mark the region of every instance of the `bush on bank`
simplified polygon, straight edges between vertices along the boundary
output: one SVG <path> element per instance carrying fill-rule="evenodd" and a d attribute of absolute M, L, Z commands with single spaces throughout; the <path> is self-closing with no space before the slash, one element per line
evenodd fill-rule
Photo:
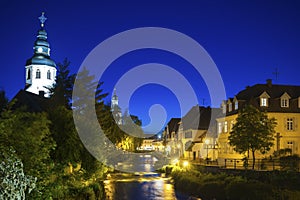
<path fill-rule="evenodd" d="M 189 169 L 176 166 L 168 166 L 162 169 L 165 171 L 168 167 L 169 171 L 171 168 L 171 175 L 174 181 L 174 185 L 176 190 L 189 195 L 201 198 L 203 200 L 209 200 L 213 199 L 220 200 L 255 200 L 262 199 L 267 200 L 280 199 L 299 199 L 300 195 L 299 184 L 296 188 L 293 184 L 283 186 L 282 182 L 292 181 L 293 183 L 297 183 L 299 179 L 295 178 L 295 175 L 281 173 L 275 174 L 271 174 L 265 173 L 265 177 L 257 176 L 253 176 L 251 179 L 251 175 L 244 176 L 238 175 L 230 175 L 223 173 L 214 174 L 201 172 L 190 167 Z M 262 181 L 259 179 L 261 178 L 265 179 Z"/>

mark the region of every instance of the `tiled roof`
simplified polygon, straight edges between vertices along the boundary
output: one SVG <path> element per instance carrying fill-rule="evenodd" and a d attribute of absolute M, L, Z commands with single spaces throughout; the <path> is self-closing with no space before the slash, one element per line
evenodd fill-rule
<path fill-rule="evenodd" d="M 213 127 L 209 125 L 215 123 L 216 116 L 218 116 L 221 112 L 220 113 L 221 110 L 217 108 L 213 108 L 200 106 L 193 106 L 189 112 L 182 118 L 182 122 L 183 130 L 193 129 L 194 130 L 208 130 L 209 127 Z"/>
<path fill-rule="evenodd" d="M 300 109 L 298 103 L 298 99 L 300 96 L 300 86 L 290 85 L 283 85 L 273 84 L 269 79 L 266 84 L 258 84 L 251 86 L 245 87 L 247 88 L 237 93 L 236 97 L 239 102 L 239 106 L 238 110 L 232 110 L 231 112 L 227 112 L 227 115 L 235 114 L 242 108 L 247 104 L 250 104 L 262 110 L 269 112 L 277 112 L 296 113 L 300 113 Z M 270 97 L 268 100 L 268 107 L 260 107 L 260 96 L 265 92 Z M 291 97 L 289 101 L 289 107 L 285 108 L 286 107 L 281 107 L 281 96 L 286 93 Z"/>
<path fill-rule="evenodd" d="M 181 119 L 179 118 L 171 118 L 167 125 L 168 126 L 169 134 L 171 134 L 173 132 L 177 132 L 179 127 L 179 123 Z"/>

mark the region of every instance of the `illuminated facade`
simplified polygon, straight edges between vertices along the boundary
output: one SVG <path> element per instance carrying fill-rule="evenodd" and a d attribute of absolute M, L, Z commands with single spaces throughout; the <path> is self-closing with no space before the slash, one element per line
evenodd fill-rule
<path fill-rule="evenodd" d="M 274 145 L 268 153 L 263 155 L 258 152 L 257 151 L 256 158 L 264 158 L 273 155 L 274 151 L 277 151 L 281 149 L 291 149 L 292 154 L 296 154 L 300 155 L 300 127 L 297 126 L 300 122 L 300 86 L 282 85 L 274 85 L 271 80 L 267 80 L 267 84 L 257 84 L 239 92 L 234 98 L 230 98 L 226 101 L 223 101 L 221 106 L 223 111 L 226 116 L 217 119 L 218 143 L 218 160 L 220 164 L 224 163 L 225 159 L 241 159 L 246 155 L 241 155 L 234 151 L 233 147 L 229 145 L 228 138 L 230 132 L 237 118 L 239 110 L 250 104 L 262 111 L 266 111 L 269 118 L 274 117 L 277 121 L 277 125 L 275 129 L 276 132 L 274 136 Z"/>

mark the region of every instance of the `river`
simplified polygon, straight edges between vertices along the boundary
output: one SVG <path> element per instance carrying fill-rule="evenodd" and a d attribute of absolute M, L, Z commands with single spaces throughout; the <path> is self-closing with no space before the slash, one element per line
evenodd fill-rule
<path fill-rule="evenodd" d="M 113 173 L 108 175 L 107 180 L 104 181 L 106 196 L 106 200 L 187 200 L 188 197 L 179 193 L 175 191 L 172 179 L 169 177 L 164 177 L 161 173 L 152 172 L 153 170 L 154 162 L 151 161 L 155 160 L 152 155 L 146 155 L 141 157 L 139 165 L 139 172 L 133 173 Z M 125 168 L 133 164 L 127 163 L 119 163 L 119 165 Z"/>

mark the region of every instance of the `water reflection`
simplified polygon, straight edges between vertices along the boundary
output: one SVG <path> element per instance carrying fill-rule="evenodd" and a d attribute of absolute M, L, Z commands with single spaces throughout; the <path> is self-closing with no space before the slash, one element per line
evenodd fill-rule
<path fill-rule="evenodd" d="M 177 200 L 185 200 L 189 198 L 185 196 L 180 196 L 175 193 L 174 186 L 172 182 L 172 179 L 163 177 L 158 173 L 153 172 L 156 166 L 158 160 L 155 155 L 150 154 L 148 155 L 143 154 L 138 156 L 133 162 L 128 160 L 118 163 L 118 169 L 125 172 L 132 171 L 136 173 L 117 173 L 111 174 L 105 182 L 106 199 L 109 200 Z"/>
<path fill-rule="evenodd" d="M 185 197 L 176 197 L 176 195 L 172 181 L 170 178 L 165 178 L 159 177 L 159 174 L 153 173 L 152 174 L 144 173 L 143 175 L 123 174 L 115 174 L 109 179 L 105 181 L 105 187 L 107 198 L 109 200 L 167 200 L 184 199 L 188 199 Z"/>

